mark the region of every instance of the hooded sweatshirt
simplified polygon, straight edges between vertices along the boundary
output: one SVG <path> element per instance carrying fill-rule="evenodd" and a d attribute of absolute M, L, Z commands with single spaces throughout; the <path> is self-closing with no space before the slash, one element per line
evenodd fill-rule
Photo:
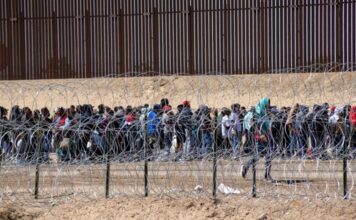
<path fill-rule="evenodd" d="M 270 99 L 268 98 L 262 98 L 256 106 L 256 119 L 258 124 L 260 124 L 259 131 L 263 134 L 267 133 L 270 125 L 270 121 L 268 116 L 267 113 L 267 108 L 270 102 Z"/>

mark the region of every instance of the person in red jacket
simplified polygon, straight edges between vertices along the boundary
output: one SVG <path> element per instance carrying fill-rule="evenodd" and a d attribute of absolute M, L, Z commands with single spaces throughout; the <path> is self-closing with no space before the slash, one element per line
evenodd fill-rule
<path fill-rule="evenodd" d="M 356 106 L 352 106 L 351 109 L 351 111 L 349 113 L 349 119 L 351 123 L 352 126 L 355 127 L 356 127 Z"/>
<path fill-rule="evenodd" d="M 350 147 L 353 155 L 352 155 L 355 160 L 356 156 L 356 106 L 352 106 L 350 111 L 349 114 L 349 119 L 351 126 L 351 138 Z"/>

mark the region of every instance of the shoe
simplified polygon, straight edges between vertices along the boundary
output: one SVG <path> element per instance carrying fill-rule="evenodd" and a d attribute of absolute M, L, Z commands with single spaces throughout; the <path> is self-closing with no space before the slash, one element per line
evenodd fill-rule
<path fill-rule="evenodd" d="M 270 174 L 265 173 L 264 179 L 267 181 L 273 181 L 273 179 Z"/>
<path fill-rule="evenodd" d="M 247 167 L 243 165 L 241 167 L 241 174 L 243 178 L 246 178 L 247 171 Z"/>

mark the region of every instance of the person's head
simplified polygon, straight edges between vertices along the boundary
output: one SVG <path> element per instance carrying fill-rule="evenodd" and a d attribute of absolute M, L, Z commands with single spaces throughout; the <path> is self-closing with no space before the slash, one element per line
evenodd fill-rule
<path fill-rule="evenodd" d="M 81 114 L 82 106 L 81 105 L 77 105 L 76 108 L 76 113 Z"/>
<path fill-rule="evenodd" d="M 268 111 L 269 111 L 269 116 L 273 117 L 277 115 L 279 112 L 276 106 L 271 106 Z"/>
<path fill-rule="evenodd" d="M 330 110 L 330 115 L 333 115 L 336 109 L 336 106 L 332 106 L 328 109 Z"/>
<path fill-rule="evenodd" d="M 50 112 L 47 107 L 45 107 L 41 109 L 41 114 L 43 118 L 49 118 L 50 116 Z"/>
<path fill-rule="evenodd" d="M 153 111 L 157 113 L 159 113 L 161 109 L 161 108 L 160 104 L 155 104 L 153 107 Z"/>
<path fill-rule="evenodd" d="M 115 113 L 115 115 L 120 116 L 124 115 L 125 113 L 125 111 L 123 107 L 121 106 L 116 106 L 118 107 L 114 107 L 116 108 Z"/>
<path fill-rule="evenodd" d="M 110 107 L 106 106 L 105 107 L 105 112 L 108 113 L 110 111 L 112 111 Z"/>
<path fill-rule="evenodd" d="M 72 115 L 74 115 L 76 111 L 76 107 L 73 105 L 71 105 L 69 109 L 69 111 L 70 111 Z"/>
<path fill-rule="evenodd" d="M 223 108 L 222 108 L 221 112 L 222 116 L 229 116 L 231 114 L 231 110 L 225 107 Z"/>
<path fill-rule="evenodd" d="M 325 103 L 327 102 L 323 103 L 322 107 L 323 105 L 323 109 L 324 107 L 326 110 L 329 109 L 329 103 Z"/>
<path fill-rule="evenodd" d="M 30 119 L 32 116 L 32 112 L 30 108 L 28 107 L 24 107 L 23 110 L 24 115 L 26 119 Z"/>
<path fill-rule="evenodd" d="M 92 116 L 93 112 L 93 107 L 90 105 L 86 104 L 85 103 L 82 107 L 81 113 L 86 116 L 88 116 L 86 117 Z"/>
<path fill-rule="evenodd" d="M 232 105 L 231 104 L 231 108 L 232 112 L 235 112 L 236 113 L 240 111 L 240 104 L 236 103 Z"/>
<path fill-rule="evenodd" d="M 184 100 L 182 103 L 183 107 L 186 108 L 190 108 L 190 102 L 188 100 Z"/>
<path fill-rule="evenodd" d="M 184 108 L 182 104 L 181 104 L 177 106 L 177 111 L 180 113 L 183 109 Z"/>
<path fill-rule="evenodd" d="M 33 113 L 33 116 L 34 120 L 40 120 L 41 116 L 41 114 L 39 110 L 37 109 L 35 109 Z"/>
<path fill-rule="evenodd" d="M 2 118 L 7 116 L 8 112 L 9 111 L 5 108 L 1 106 L 0 107 L 0 117 Z"/>
<path fill-rule="evenodd" d="M 57 110 L 56 114 L 61 117 L 62 116 L 65 114 L 65 109 L 63 107 L 59 107 Z"/>
<path fill-rule="evenodd" d="M 204 105 L 201 111 L 203 112 L 201 113 L 207 116 L 210 116 L 212 109 L 210 108 L 206 105 Z"/>
<path fill-rule="evenodd" d="M 245 115 L 247 112 L 246 107 L 242 106 L 240 109 L 240 114 Z"/>
<path fill-rule="evenodd" d="M 318 112 L 323 108 L 319 105 L 315 104 L 313 107 L 313 111 L 314 113 Z"/>
<path fill-rule="evenodd" d="M 126 108 L 126 114 L 131 114 L 133 111 L 133 107 L 130 105 L 129 104 Z"/>
<path fill-rule="evenodd" d="M 270 104 L 270 99 L 268 98 L 262 98 L 259 102 L 257 106 L 256 107 L 256 113 L 259 115 L 265 115 L 267 110 L 268 108 L 269 110 Z"/>
<path fill-rule="evenodd" d="M 98 104 L 98 113 L 102 115 L 103 114 L 105 113 L 105 105 L 104 104 L 100 104 L 99 106 Z"/>
<path fill-rule="evenodd" d="M 301 112 L 305 115 L 308 114 L 309 110 L 308 106 L 303 105 L 299 105 L 299 112 Z"/>
<path fill-rule="evenodd" d="M 114 116 L 114 112 L 111 108 L 108 112 L 107 110 L 107 114 L 111 116 Z"/>
<path fill-rule="evenodd" d="M 18 105 L 16 105 L 11 108 L 10 116 L 10 120 L 13 121 L 17 121 L 21 120 L 22 116 L 23 111 L 22 113 L 22 111 Z"/>
<path fill-rule="evenodd" d="M 168 106 L 169 104 L 169 100 L 167 98 L 162 98 L 164 99 L 161 99 L 160 103 L 162 109 L 164 106 Z"/>

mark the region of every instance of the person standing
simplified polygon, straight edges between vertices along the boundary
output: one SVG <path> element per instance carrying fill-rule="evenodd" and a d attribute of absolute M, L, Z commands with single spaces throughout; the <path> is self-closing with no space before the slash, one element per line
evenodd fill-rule
<path fill-rule="evenodd" d="M 264 98 L 259 101 L 256 107 L 255 120 L 257 121 L 251 126 L 255 126 L 254 130 L 254 134 L 255 144 L 252 157 L 249 159 L 242 165 L 241 170 L 242 177 L 245 178 L 248 171 L 251 165 L 256 164 L 260 156 L 261 157 L 265 157 L 265 180 L 272 180 L 271 173 L 271 165 L 272 165 L 271 161 L 272 157 L 268 154 L 270 151 L 269 141 L 270 125 L 270 118 L 268 113 L 270 106 L 270 98 Z"/>

